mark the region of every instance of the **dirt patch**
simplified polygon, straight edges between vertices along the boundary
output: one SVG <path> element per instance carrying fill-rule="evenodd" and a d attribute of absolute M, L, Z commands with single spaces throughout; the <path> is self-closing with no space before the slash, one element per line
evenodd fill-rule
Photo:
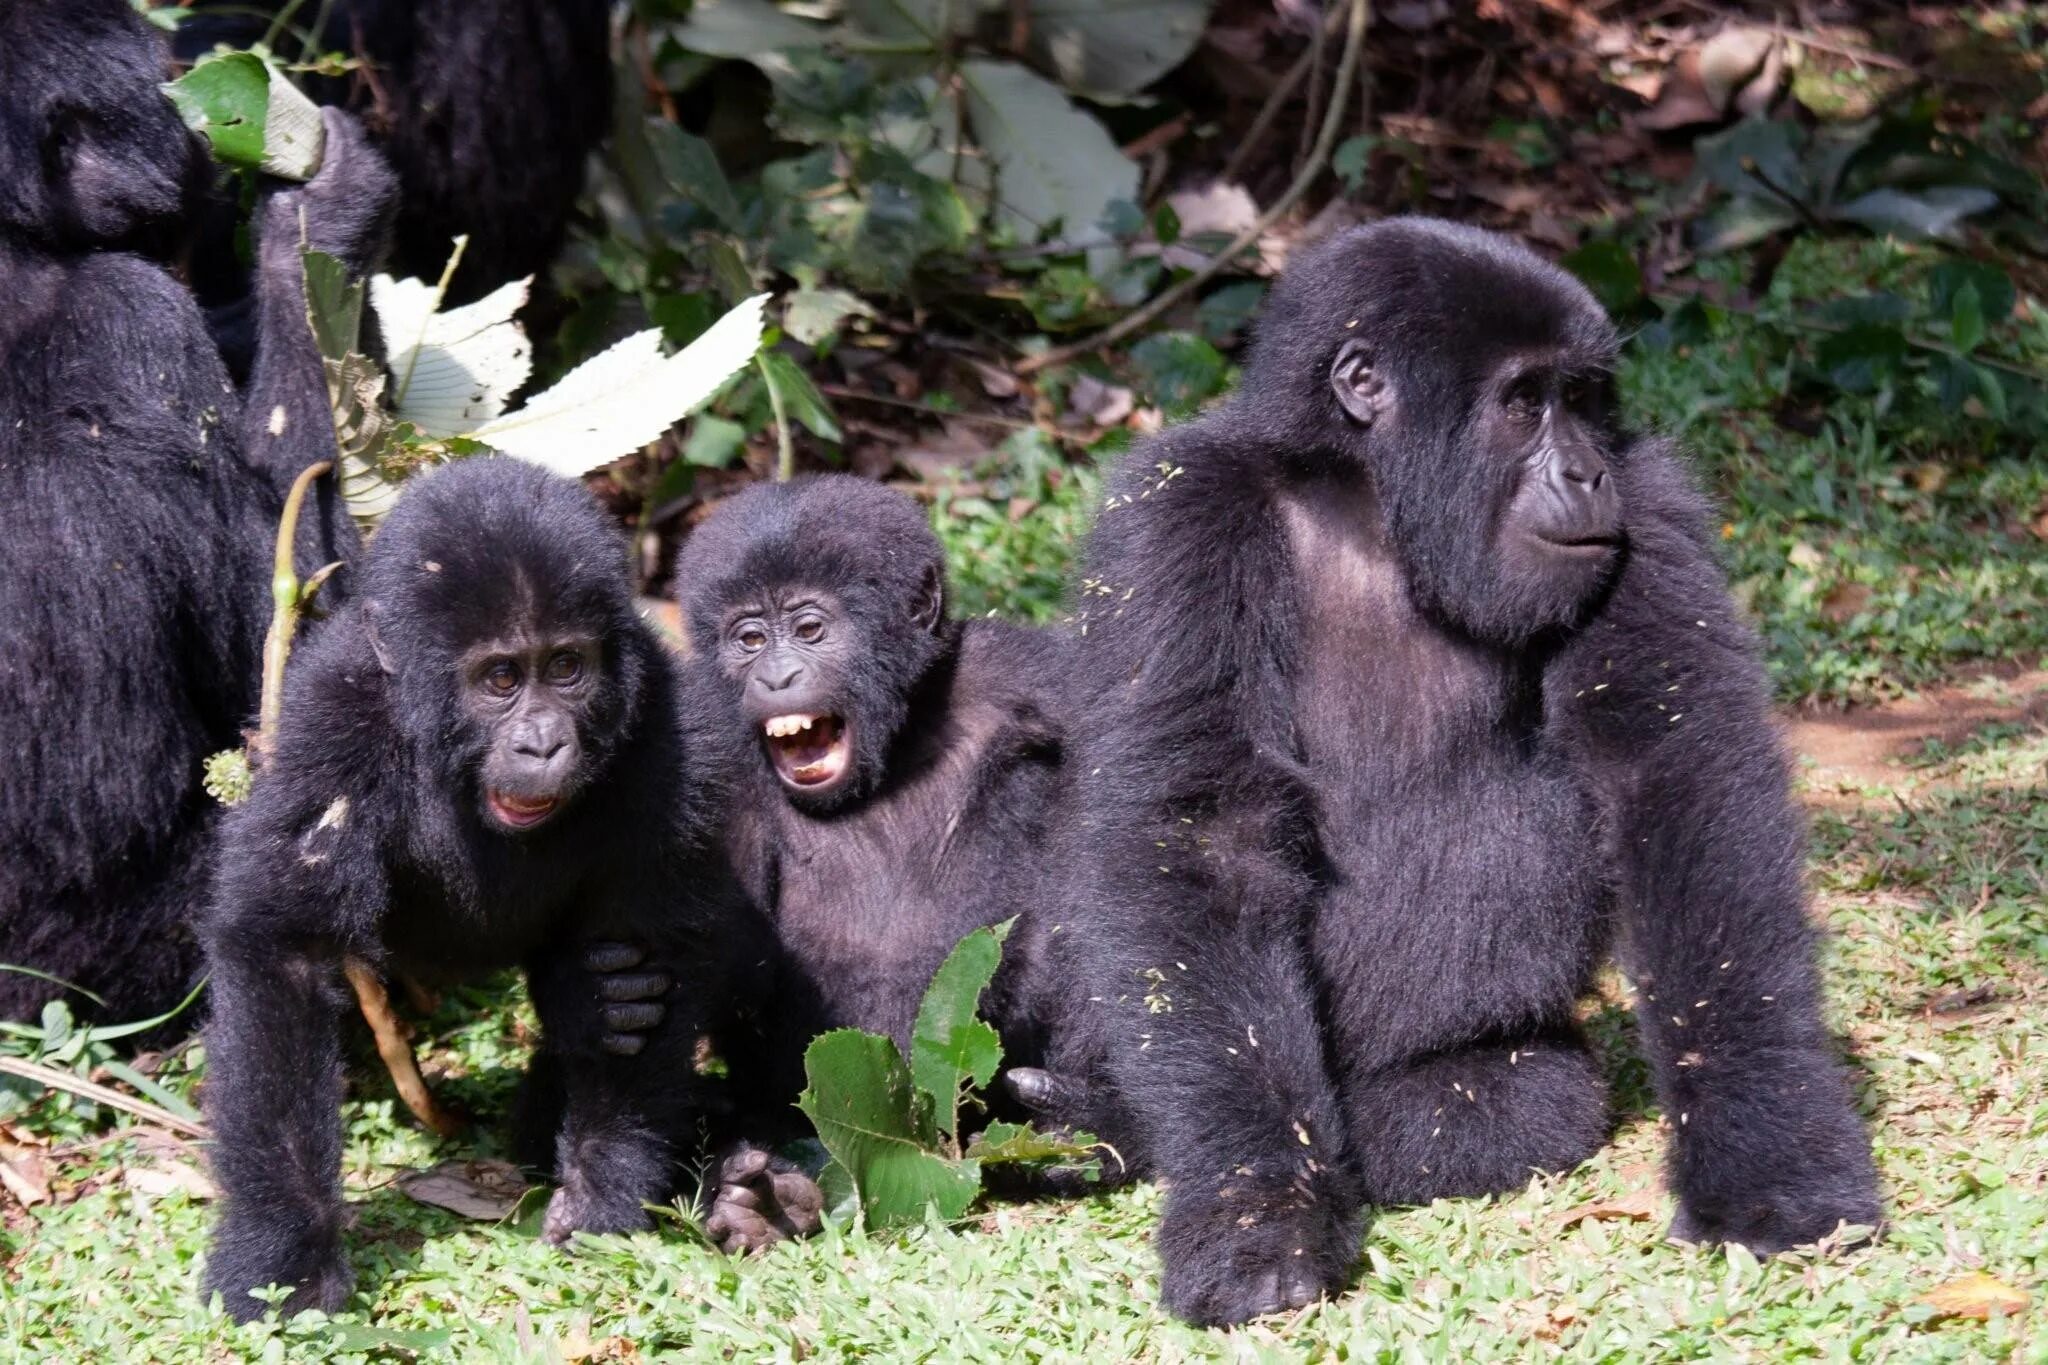
<path fill-rule="evenodd" d="M 1788 744 L 1811 764 L 1809 787 L 1892 785 L 1898 780 L 1900 763 L 1922 752 L 1930 740 L 1954 747 L 1985 727 L 2019 723 L 2048 724 L 2048 669 L 1987 668 L 1974 678 L 1932 687 L 1911 698 L 1838 712 L 1791 714 L 1783 722 Z"/>

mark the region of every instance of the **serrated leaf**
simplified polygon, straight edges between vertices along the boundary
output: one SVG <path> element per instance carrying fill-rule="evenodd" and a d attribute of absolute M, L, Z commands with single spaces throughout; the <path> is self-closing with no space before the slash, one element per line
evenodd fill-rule
<path fill-rule="evenodd" d="M 583 364 L 520 409 L 474 429 L 468 435 L 503 452 L 572 477 L 592 471 L 656 439 L 673 424 L 705 402 L 754 357 L 763 336 L 765 293 L 743 301 L 686 348 L 669 357 L 661 355 L 659 328 L 632 335 Z"/>
<path fill-rule="evenodd" d="M 985 1167 L 994 1164 L 1016 1164 L 1042 1168 L 1077 1169 L 1091 1179 L 1099 1178 L 1103 1150 L 1096 1136 L 1090 1133 L 1052 1134 L 1038 1132 L 1029 1125 L 994 1121 L 977 1135 L 969 1153 Z"/>
<path fill-rule="evenodd" d="M 1100 123 L 1076 108 L 1057 87 L 1018 64 L 971 59 L 961 64 L 960 71 L 975 138 L 992 162 L 995 173 L 996 213 L 1024 240 L 1036 242 L 1061 223 L 1070 232 L 1085 232 L 1100 220 L 1112 201 L 1139 198 L 1139 168 L 1121 152 Z"/>
<path fill-rule="evenodd" d="M 513 393 L 526 381 L 532 371 L 531 344 L 513 316 L 527 301 L 531 277 L 506 284 L 473 303 L 444 312 L 437 311 L 445 294 L 438 284 L 379 275 L 371 282 L 371 295 L 390 354 L 394 414 L 430 435 L 444 437 L 469 432 L 499 416 Z"/>
<path fill-rule="evenodd" d="M 911 1067 L 916 1087 L 930 1099 L 936 1123 L 949 1141 L 957 1140 L 957 1112 L 962 1093 L 968 1086 L 986 1086 L 1003 1059 L 1000 1036 L 978 1017 L 979 1001 L 1001 962 L 1001 948 L 1015 920 L 975 930 L 963 937 L 936 971 L 921 1001 L 912 1033 Z"/>
<path fill-rule="evenodd" d="M 853 1182 L 867 1226 L 877 1228 L 919 1221 L 929 1207 L 947 1221 L 961 1216 L 980 1190 L 979 1162 L 950 1159 L 933 1152 L 936 1135 L 924 1106 L 916 1101 L 910 1072 L 892 1040 L 852 1029 L 839 1029 L 819 1036 L 805 1051 L 806 1088 L 798 1101 L 831 1156 Z"/>
<path fill-rule="evenodd" d="M 204 57 L 182 77 L 162 87 L 186 123 L 207 140 L 217 160 L 231 166 L 253 170 L 262 163 L 269 104 L 270 73 L 260 58 L 246 51 Z"/>
<path fill-rule="evenodd" d="M 364 292 L 361 282 L 351 279 L 344 263 L 329 254 L 308 250 L 301 254 L 308 318 L 320 355 L 329 360 L 339 360 L 355 352 L 360 333 Z"/>

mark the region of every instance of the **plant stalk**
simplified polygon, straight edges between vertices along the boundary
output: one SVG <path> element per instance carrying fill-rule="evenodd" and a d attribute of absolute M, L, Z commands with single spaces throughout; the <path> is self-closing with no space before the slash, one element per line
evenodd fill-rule
<path fill-rule="evenodd" d="M 273 614 L 264 644 L 258 732 L 249 746 L 258 765 L 269 753 L 274 742 L 281 713 L 284 672 L 304 599 L 295 566 L 296 527 L 304 498 L 313 481 L 334 469 L 334 461 L 324 459 L 309 466 L 296 477 L 286 498 L 275 543 L 272 584 Z"/>

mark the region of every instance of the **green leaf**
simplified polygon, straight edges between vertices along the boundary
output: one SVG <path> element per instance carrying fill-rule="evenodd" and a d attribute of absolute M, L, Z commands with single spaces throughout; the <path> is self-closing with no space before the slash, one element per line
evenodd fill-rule
<path fill-rule="evenodd" d="M 1181 64 L 1190 55 L 1205 29 L 1214 0 L 1033 0 L 1029 5 L 1029 55 L 1037 68 L 1050 72 L 1069 90 L 1100 96 L 1135 96 Z"/>
<path fill-rule="evenodd" d="M 1952 343 L 1965 354 L 1975 350 L 1985 336 L 1984 310 L 1982 297 L 1975 283 L 1970 281 L 1956 291 L 1952 299 L 1949 322 Z"/>
<path fill-rule="evenodd" d="M 829 404 L 803 369 L 784 352 L 770 350 L 761 354 L 760 360 L 791 416 L 821 439 L 835 443 L 841 440 L 841 433 Z"/>
<path fill-rule="evenodd" d="M 308 250 L 303 253 L 303 268 L 308 317 L 320 353 L 326 360 L 339 361 L 355 350 L 360 336 L 364 294 L 363 283 L 350 279 L 345 263 L 326 253 Z"/>
<path fill-rule="evenodd" d="M 1695 249 L 1702 254 L 1719 254 L 1737 250 L 1799 225 L 1802 221 L 1796 210 L 1778 200 L 1752 196 L 1737 196 L 1691 225 L 1688 234 Z"/>
<path fill-rule="evenodd" d="M 773 77 L 793 71 L 787 53 L 825 47 L 829 36 L 826 28 L 788 14 L 767 0 L 702 0 L 693 6 L 687 21 L 667 31 L 685 49 L 709 56 L 748 60 Z"/>
<path fill-rule="evenodd" d="M 709 143 L 665 119 L 648 119 L 647 136 L 664 179 L 680 195 L 703 208 L 726 229 L 737 234 L 746 230 L 741 206 Z"/>
<path fill-rule="evenodd" d="M 1957 294 L 1967 285 L 1975 287 L 1979 297 L 1981 313 L 1986 326 L 2002 322 L 2010 316 L 2016 303 L 2016 290 L 2010 276 L 1997 265 L 1968 259 L 1952 258 L 1943 261 L 1930 272 L 1928 279 L 1930 309 L 1936 317 L 1952 317 Z"/>
<path fill-rule="evenodd" d="M 1227 363 L 1214 346 L 1196 334 L 1183 331 L 1156 333 L 1132 348 L 1131 361 L 1143 377 L 1146 391 L 1170 415 L 1185 415 L 1222 389 L 1227 373 Z"/>
<path fill-rule="evenodd" d="M 256 169 L 263 161 L 271 74 L 260 58 L 245 51 L 202 58 L 187 74 L 163 87 L 187 125 L 207 139 L 216 158 L 226 165 L 246 169 Z"/>
<path fill-rule="evenodd" d="M 1331 159 L 1331 169 L 1343 182 L 1349 191 L 1356 192 L 1361 186 L 1370 166 L 1371 155 L 1382 140 L 1375 135 L 1361 134 L 1346 139 L 1337 146 Z"/>
<path fill-rule="evenodd" d="M 945 1220 L 959 1218 L 980 1191 L 979 1163 L 971 1159 L 948 1159 L 933 1151 L 937 1137 L 925 1106 L 916 1102 L 910 1073 L 893 1041 L 857 1030 L 843 1028 L 819 1036 L 805 1051 L 806 1088 L 797 1101 L 835 1162 L 853 1182 L 867 1226 L 879 1228 L 919 1221 L 929 1207 Z"/>
<path fill-rule="evenodd" d="M 1038 241 L 1059 224 L 1070 233 L 1089 231 L 1116 199 L 1136 201 L 1140 194 L 1138 167 L 1122 153 L 1099 122 L 1076 108 L 1057 87 L 1018 64 L 971 59 L 961 64 L 960 71 L 974 135 L 995 168 L 996 214 L 1021 240 Z M 1116 253 L 1091 252 L 1091 263 L 1104 270 Z"/>
<path fill-rule="evenodd" d="M 1581 280 L 1612 316 L 1619 318 L 1631 313 L 1641 306 L 1644 298 L 1644 285 L 1641 269 L 1629 251 L 1619 243 L 1611 241 L 1597 241 L 1588 243 L 1563 258 L 1560 263 Z"/>
<path fill-rule="evenodd" d="M 1231 339 L 1251 323 L 1265 297 L 1267 287 L 1262 281 L 1248 280 L 1228 283 L 1205 295 L 1197 307 L 1197 321 L 1203 335 L 1210 341 L 1219 345 Z"/>
<path fill-rule="evenodd" d="M 1896 376 L 1910 350 L 1908 340 L 1897 328 L 1874 324 L 1857 324 L 1840 333 L 1823 337 L 1816 347 L 1816 361 L 1832 382 L 1844 391 L 1859 393 L 1874 392 Z"/>
<path fill-rule="evenodd" d="M 1040 1133 L 1029 1125 L 994 1121 L 978 1134 L 970 1150 L 972 1156 L 985 1167 L 993 1164 L 1018 1164 L 1041 1168 L 1069 1168 L 1081 1170 L 1091 1179 L 1099 1178 L 1102 1152 L 1098 1139 L 1091 1133 L 1077 1132 L 1070 1135 Z"/>
<path fill-rule="evenodd" d="M 711 468 L 725 468 L 745 445 L 746 429 L 741 425 L 709 413 L 702 413 L 695 418 L 682 451 L 683 458 L 689 465 Z"/>
<path fill-rule="evenodd" d="M 961 939 L 935 973 L 920 1005 L 912 1035 L 912 1071 L 916 1087 L 930 1099 L 938 1126 L 949 1141 L 957 1141 L 957 1109 L 964 1089 L 988 1085 L 1003 1057 L 998 1032 L 977 1017 L 978 1003 L 1000 963 L 1002 945 L 1015 921 L 1007 921 L 994 927 L 976 929 Z"/>
<path fill-rule="evenodd" d="M 785 306 L 784 329 L 795 340 L 814 347 L 837 334 L 844 319 L 850 316 L 872 317 L 874 311 L 855 295 L 837 289 L 806 289 L 797 291 L 789 296 Z"/>
<path fill-rule="evenodd" d="M 1962 221 L 1996 206 L 2000 200 L 1994 191 L 1974 186 L 1932 186 L 1912 193 L 1890 188 L 1875 189 L 1846 203 L 1834 206 L 1828 215 L 1835 220 L 1853 222 L 1873 232 L 1913 240 L 1953 239 L 1959 235 Z"/>

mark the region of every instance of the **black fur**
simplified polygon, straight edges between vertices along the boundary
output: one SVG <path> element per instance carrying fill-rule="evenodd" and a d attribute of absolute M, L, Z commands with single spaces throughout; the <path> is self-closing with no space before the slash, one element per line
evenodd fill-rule
<path fill-rule="evenodd" d="M 1582 286 L 1505 238 L 1433 222 L 1398 220 L 1340 235 L 1290 267 L 1260 322 L 1242 393 L 1213 413 L 1135 450 L 1114 480 L 1085 558 L 1080 683 L 1093 699 L 1075 749 L 1083 818 L 1075 869 L 1091 933 L 1080 941 L 1110 1052 L 1088 1088 L 1119 1091 L 1170 1190 L 1160 1236 L 1166 1305 L 1196 1322 L 1234 1322 L 1341 1286 L 1357 1254 L 1364 1206 L 1509 1190 L 1594 1153 L 1609 1132 L 1602 1082 L 1572 1015 L 1596 965 L 1613 950 L 1638 984 L 1641 1028 L 1673 1132 L 1680 1234 L 1774 1250 L 1879 1216 L 1868 1145 L 1824 1029 L 1801 886 L 1802 834 L 1768 716 L 1764 671 L 1712 554 L 1706 507 L 1666 445 L 1622 436 L 1597 404 L 1616 339 Z M 1619 542 L 1545 551 L 1517 536 L 1527 490 L 1554 443 L 1605 465 L 1602 498 L 1619 497 Z M 1578 406 L 1514 408 L 1506 396 L 1525 368 Z M 1527 432 L 1533 465 L 1502 444 L 1512 430 Z"/>
<path fill-rule="evenodd" d="M 398 275 L 437 280 L 459 233 L 471 237 L 450 296 L 465 302 L 506 281 L 544 271 L 560 245 L 584 181 L 587 158 L 605 133 L 610 115 L 609 4 L 604 0 L 340 0 L 331 7 L 297 6 L 296 23 L 311 23 L 317 10 L 329 16 L 313 51 L 338 50 L 362 59 L 362 69 L 346 79 L 310 81 L 310 94 L 358 113 L 398 172 L 405 191 L 391 266 Z M 269 21 L 241 0 L 203 0 L 180 30 L 179 51 L 193 59 L 221 42 L 243 47 L 263 36 Z M 273 15 L 282 7 L 277 0 L 264 0 L 258 8 Z"/>
<path fill-rule="evenodd" d="M 293 656 L 276 750 L 225 827 L 216 894 L 202 930 L 213 981 L 206 1102 L 224 1203 L 206 1276 L 237 1318 L 262 1311 L 246 1291 L 274 1281 L 299 1286 L 288 1307 L 338 1308 L 352 1281 L 341 1240 L 339 1024 L 343 957 L 426 981 L 485 968 L 522 965 L 543 1027 L 537 1087 L 562 1115 L 546 1236 L 646 1227 L 642 1201 L 666 1196 L 704 1096 L 690 1058 L 733 970 L 735 896 L 711 831 L 731 772 L 699 692 L 678 687 L 675 666 L 636 612 L 617 531 L 578 485 L 506 459 L 478 458 L 432 473 L 409 487 L 365 558 L 359 595 Z M 578 947 L 610 939 L 640 944 L 668 976 L 667 1021 L 633 1057 L 610 1055 L 603 1004 Z M 525 642 L 586 641 L 582 671 L 545 702 L 573 726 L 554 735 L 565 769 L 520 726 L 541 674 L 534 669 L 501 714 L 482 692 L 491 658 L 516 657 Z M 536 827 L 508 832 L 491 803 L 505 790 L 560 797 L 556 812 Z"/>
<path fill-rule="evenodd" d="M 301 226 L 359 266 L 367 263 L 389 194 L 388 176 L 341 115 L 329 129 L 340 154 L 313 185 L 268 193 L 258 212 L 265 264 L 258 276 L 257 360 L 247 400 L 232 388 L 196 304 L 169 270 L 211 177 L 206 155 L 159 90 L 166 59 L 156 36 L 124 0 L 13 0 L 0 10 L 0 301 L 0 499 L 11 519 L 0 545 L 0 707 L 18 736 L 12 773 L 0 796 L 0 961 L 69 979 L 106 1000 L 102 1009 L 73 994 L 70 1003 L 101 1019 L 137 1019 L 169 1009 L 195 982 L 198 951 L 187 924 L 203 897 L 215 803 L 201 791 L 201 759 L 240 743 L 240 726 L 253 713 L 276 520 L 292 476 L 334 450 L 321 367 L 307 326 L 297 258 L 288 251 Z M 0 1017 L 30 1017 L 60 988 L 21 973 L 0 972 Z M 353 537 L 345 518 L 308 514 L 301 569 L 335 556 Z"/>
<path fill-rule="evenodd" d="M 754 761 L 729 837 L 744 880 L 773 923 L 781 955 L 757 1019 L 759 1051 L 735 1048 L 734 1077 L 757 1101 L 756 1135 L 788 1126 L 806 1044 L 825 1029 L 852 1026 L 890 1035 L 907 1049 L 917 1004 L 936 969 L 962 936 L 975 928 L 1019 916 L 985 1010 L 1003 1032 L 1012 1064 L 1033 1063 L 1052 1024 L 1049 1000 L 1031 979 L 1048 839 L 1067 781 L 1063 744 L 1072 643 L 1067 635 L 987 621 L 953 622 L 943 618 L 943 552 L 920 507 L 900 494 L 851 476 L 829 476 L 750 489 L 721 506 L 687 542 L 678 569 L 694 652 L 722 672 Z M 820 797 L 787 787 L 769 761 L 762 718 L 787 710 L 846 716 L 853 755 L 847 781 Z M 734 640 L 744 621 L 773 624 L 776 604 L 817 603 L 822 632 L 812 649 L 747 655 Z M 773 695 L 762 696 L 760 670 L 800 671 Z"/>

